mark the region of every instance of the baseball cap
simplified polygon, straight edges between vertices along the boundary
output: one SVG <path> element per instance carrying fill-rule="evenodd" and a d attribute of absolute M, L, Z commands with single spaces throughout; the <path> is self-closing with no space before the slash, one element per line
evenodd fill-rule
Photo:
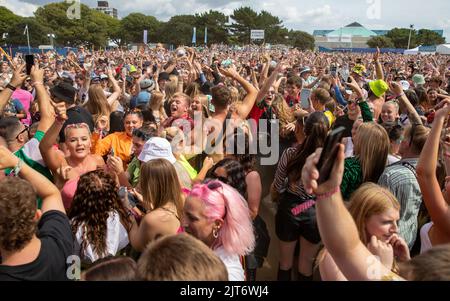
<path fill-rule="evenodd" d="M 172 148 L 169 141 L 166 139 L 158 137 L 151 137 L 145 144 L 141 153 L 138 158 L 141 161 L 145 163 L 152 160 L 159 159 L 165 159 L 169 161 L 169 162 L 173 164 L 177 161 L 172 152 Z"/>
<path fill-rule="evenodd" d="M 389 86 L 388 85 L 385 81 L 381 80 L 377 80 L 369 82 L 369 86 L 372 92 L 378 97 L 380 97 L 389 90 Z"/>
<path fill-rule="evenodd" d="M 416 74 L 412 77 L 412 81 L 413 81 L 415 85 L 424 85 L 425 83 L 425 77 L 421 74 Z"/>

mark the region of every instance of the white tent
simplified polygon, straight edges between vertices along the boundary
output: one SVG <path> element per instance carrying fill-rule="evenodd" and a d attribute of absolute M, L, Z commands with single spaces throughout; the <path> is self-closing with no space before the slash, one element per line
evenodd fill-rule
<path fill-rule="evenodd" d="M 405 50 L 404 53 L 406 55 L 416 55 L 420 53 L 419 49 L 420 45 L 419 47 L 412 49 Z"/>
<path fill-rule="evenodd" d="M 437 48 L 436 52 L 439 54 L 443 54 L 450 55 L 450 44 L 444 44 L 437 46 Z"/>

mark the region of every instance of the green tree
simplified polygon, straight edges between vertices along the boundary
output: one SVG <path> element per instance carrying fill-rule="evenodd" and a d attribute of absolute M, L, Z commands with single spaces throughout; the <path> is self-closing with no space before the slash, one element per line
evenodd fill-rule
<path fill-rule="evenodd" d="M 391 39 L 389 37 L 383 36 L 375 36 L 371 38 L 367 43 L 369 47 L 374 48 L 378 47 L 381 48 L 394 48 L 395 46 Z"/>
<path fill-rule="evenodd" d="M 313 50 L 315 46 L 315 40 L 313 36 L 308 33 L 302 31 L 298 31 L 291 30 L 288 34 L 288 44 L 301 50 Z"/>
<path fill-rule="evenodd" d="M 157 33 L 162 23 L 152 16 L 147 16 L 141 13 L 132 13 L 127 16 L 121 20 L 121 31 L 119 35 L 123 38 L 125 43 L 143 43 L 143 34 L 144 30 L 148 30 L 148 41 L 157 41 Z"/>
<path fill-rule="evenodd" d="M 394 28 L 386 34 L 386 37 L 390 38 L 396 48 L 401 48 L 406 49 L 408 46 L 408 42 L 410 33 L 410 29 L 404 28 Z M 412 30 L 411 35 L 411 39 L 410 48 L 414 48 L 418 46 L 417 34 L 415 30 Z"/>
<path fill-rule="evenodd" d="M 4 34 L 2 33 L 7 33 L 10 27 L 15 25 L 17 23 L 22 19 L 21 17 L 16 15 L 11 11 L 5 7 L 4 6 L 0 6 L 0 35 Z"/>
<path fill-rule="evenodd" d="M 208 40 L 208 44 L 217 43 L 228 43 L 228 29 L 226 24 L 228 21 L 228 17 L 224 14 L 220 12 L 211 10 L 210 11 L 195 15 L 195 23 L 198 31 L 197 36 L 197 44 L 202 44 L 204 40 L 204 28 L 207 27 Z"/>
<path fill-rule="evenodd" d="M 418 31 L 417 39 L 419 44 L 426 46 L 437 45 L 443 44 L 446 42 L 445 38 L 444 38 L 437 33 L 433 31 L 425 29 L 422 29 Z"/>
<path fill-rule="evenodd" d="M 28 24 L 29 35 L 30 39 L 30 44 L 32 47 L 36 47 L 40 45 L 50 45 L 49 37 L 47 37 L 47 34 L 52 32 L 49 28 L 37 22 L 36 18 L 32 17 L 25 18 L 21 18 L 21 20 L 13 24 L 7 29 L 9 34 L 8 40 L 8 44 L 14 45 L 23 46 L 27 45 L 27 35 L 23 33 L 25 28 Z"/>
<path fill-rule="evenodd" d="M 159 41 L 170 44 L 179 45 L 191 45 L 192 40 L 193 28 L 197 23 L 196 17 L 192 15 L 178 15 L 172 17 L 169 21 L 163 24 L 158 32 Z M 197 28 L 197 37 L 200 38 L 196 40 L 201 43 L 201 38 L 204 32 L 202 28 Z"/>
<path fill-rule="evenodd" d="M 232 34 L 238 39 L 239 43 L 246 44 L 250 42 L 250 31 L 253 29 L 263 29 L 261 28 L 257 28 L 257 20 L 258 14 L 253 10 L 249 7 L 242 7 L 235 9 L 231 17 L 234 22 L 230 27 Z"/>
<path fill-rule="evenodd" d="M 259 13 L 255 12 L 249 7 L 242 7 L 235 10 L 231 16 L 234 22 L 230 27 L 230 29 L 233 34 L 241 44 L 246 44 L 250 42 L 250 31 L 253 29 L 265 30 L 265 43 L 285 43 L 285 37 L 288 33 L 287 29 L 284 28 L 281 20 L 277 17 L 264 10 Z"/>
<path fill-rule="evenodd" d="M 67 12 L 71 4 L 63 2 L 59 3 L 52 3 L 38 8 L 35 14 L 37 21 L 42 25 L 48 26 L 56 36 L 56 44 L 68 46 L 88 45 L 86 46 L 94 45 L 98 47 L 102 47 L 106 46 L 108 40 L 106 16 L 102 13 L 88 7 L 88 6 L 81 4 L 80 19 L 69 19 L 67 16 Z"/>

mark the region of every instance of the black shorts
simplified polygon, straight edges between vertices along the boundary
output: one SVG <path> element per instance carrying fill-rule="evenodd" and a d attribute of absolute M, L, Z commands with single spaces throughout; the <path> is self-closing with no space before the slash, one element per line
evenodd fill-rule
<path fill-rule="evenodd" d="M 316 212 L 315 205 L 297 215 L 293 214 L 293 209 L 302 204 L 306 203 L 308 200 L 303 199 L 293 194 L 285 192 L 281 197 L 276 216 L 276 220 L 275 224 L 277 237 L 282 241 L 287 242 L 293 242 L 298 240 L 300 236 L 304 237 L 309 242 L 313 244 L 318 244 L 321 240 L 316 219 Z"/>

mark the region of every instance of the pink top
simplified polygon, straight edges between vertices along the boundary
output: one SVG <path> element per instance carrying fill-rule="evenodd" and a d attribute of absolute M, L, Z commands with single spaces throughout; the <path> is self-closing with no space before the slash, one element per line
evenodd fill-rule
<path fill-rule="evenodd" d="M 77 189 L 77 185 L 78 183 L 79 177 L 75 178 L 67 181 L 63 187 L 61 191 L 61 194 L 64 206 L 67 211 L 70 207 Z"/>
<path fill-rule="evenodd" d="M 20 101 L 20 102 L 23 106 L 27 116 L 25 119 L 21 119 L 21 122 L 26 125 L 29 126 L 31 123 L 30 107 L 32 102 L 33 102 L 33 95 L 29 92 L 25 90 L 17 88 L 13 93 L 11 97 L 12 99 L 16 99 Z"/>

